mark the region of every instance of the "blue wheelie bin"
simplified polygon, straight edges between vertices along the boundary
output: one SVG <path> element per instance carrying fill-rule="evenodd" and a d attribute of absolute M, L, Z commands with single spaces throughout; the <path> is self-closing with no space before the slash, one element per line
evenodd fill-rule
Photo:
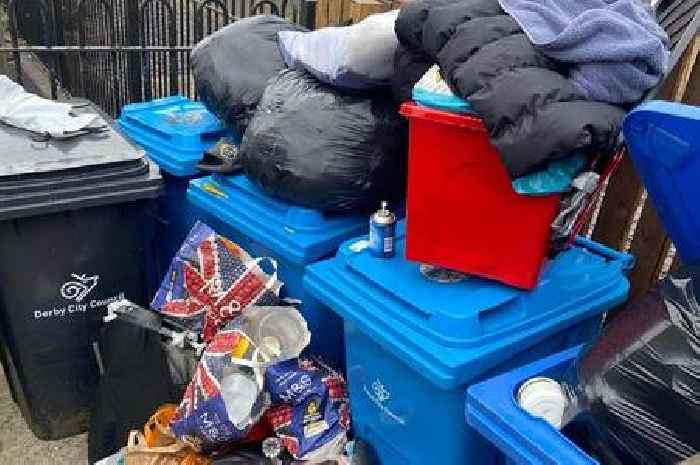
<path fill-rule="evenodd" d="M 517 403 L 516 395 L 521 385 L 531 378 L 537 377 L 560 378 L 575 360 L 581 350 L 581 346 L 571 348 L 525 366 L 517 368 L 472 386 L 468 389 L 466 404 L 466 418 L 468 425 L 477 431 L 502 453 L 498 463 L 509 465 L 598 465 L 597 461 L 592 458 L 566 437 L 543 419 L 534 417 L 522 409 Z"/>
<path fill-rule="evenodd" d="M 661 101 L 654 101 L 637 106 L 626 118 L 622 127 L 632 160 L 668 233 L 686 264 L 700 264 L 700 190 L 700 107 Z"/>
<path fill-rule="evenodd" d="M 186 201 L 186 192 L 191 179 L 204 175 L 195 167 L 202 158 L 204 153 L 224 137 L 229 137 L 236 142 L 239 138 L 232 130 L 225 128 L 222 122 L 199 102 L 195 102 L 181 96 L 173 96 L 142 103 L 129 104 L 124 107 L 117 122 L 117 127 L 129 138 L 146 151 L 147 156 L 159 166 L 165 183 L 165 194 L 159 203 L 158 209 L 159 223 L 157 230 L 157 265 L 158 281 L 167 272 L 170 262 L 197 218 L 197 212 Z"/>
<path fill-rule="evenodd" d="M 243 175 L 235 176 L 215 175 L 193 180 L 188 191 L 188 200 L 202 212 L 203 221 L 212 225 L 222 235 L 236 242 L 254 256 L 274 258 L 278 265 L 278 273 L 284 285 L 280 296 L 301 300 L 300 311 L 307 321 L 312 337 L 309 353 L 321 356 L 336 369 L 344 370 L 344 346 L 342 340 L 342 321 L 337 315 L 315 301 L 303 288 L 302 279 L 306 266 L 334 254 L 341 243 L 348 239 L 367 232 L 369 219 L 365 216 L 325 216 L 319 211 L 298 207 L 270 197 Z"/>
<path fill-rule="evenodd" d="M 479 278 L 469 278 L 449 284 L 429 280 L 422 275 L 419 264 L 405 260 L 405 227 L 401 222 L 397 228 L 396 257 L 389 259 L 374 258 L 366 248 L 366 236 L 343 243 L 335 257 L 307 267 L 304 284 L 309 293 L 342 317 L 344 324 L 348 378 L 355 435 L 371 448 L 383 465 L 439 465 L 496 464 L 500 453 L 464 421 L 464 394 L 466 387 L 481 379 L 572 346 L 588 342 L 599 334 L 603 313 L 627 299 L 629 288 L 626 272 L 632 264 L 632 258 L 585 239 L 579 239 L 574 246 L 547 263 L 538 286 L 533 291 L 522 291 Z"/>

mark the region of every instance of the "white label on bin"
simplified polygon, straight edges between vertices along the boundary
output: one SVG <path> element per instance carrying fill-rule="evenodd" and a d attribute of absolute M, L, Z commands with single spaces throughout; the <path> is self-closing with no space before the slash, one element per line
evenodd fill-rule
<path fill-rule="evenodd" d="M 391 394 L 384 384 L 379 379 L 375 379 L 370 386 L 366 385 L 363 385 L 363 390 L 368 397 L 374 404 L 378 408 L 386 415 L 401 425 L 406 425 L 406 420 L 392 411 L 390 409 L 386 404 L 391 398 Z"/>
<path fill-rule="evenodd" d="M 46 309 L 34 310 L 34 319 L 61 318 L 66 317 L 76 314 L 86 313 L 90 310 L 103 308 L 111 303 L 125 298 L 125 294 L 122 292 L 115 296 L 101 299 L 94 299 L 86 300 L 90 294 L 97 286 L 100 279 L 99 275 L 89 276 L 85 274 L 80 275 L 74 273 L 69 280 L 62 284 L 59 290 L 61 297 L 71 303 L 61 306 L 56 306 L 50 309 Z"/>

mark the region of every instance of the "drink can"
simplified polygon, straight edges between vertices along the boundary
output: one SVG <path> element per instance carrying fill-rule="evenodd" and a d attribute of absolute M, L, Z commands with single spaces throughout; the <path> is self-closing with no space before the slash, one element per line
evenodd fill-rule
<path fill-rule="evenodd" d="M 381 208 L 371 216 L 370 221 L 369 234 L 370 250 L 373 256 L 381 258 L 392 258 L 395 254 L 396 215 L 388 209 L 388 202 L 384 201 L 381 205 Z"/>

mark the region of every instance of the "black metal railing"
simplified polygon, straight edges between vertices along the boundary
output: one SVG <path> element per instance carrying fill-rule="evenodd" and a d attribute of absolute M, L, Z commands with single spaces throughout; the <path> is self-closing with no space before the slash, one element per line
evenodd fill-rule
<path fill-rule="evenodd" d="M 45 69 L 52 98 L 64 95 L 91 99 L 112 116 L 116 116 L 124 104 L 177 94 L 196 97 L 190 66 L 190 52 L 197 42 L 218 29 L 240 18 L 262 13 L 280 15 L 312 29 L 315 17 L 315 0 L 102 0 L 0 0 L 7 10 L 10 45 L 0 42 L 0 54 L 10 54 L 16 78 L 21 82 L 24 76 L 22 63 L 27 54 L 36 55 Z"/>

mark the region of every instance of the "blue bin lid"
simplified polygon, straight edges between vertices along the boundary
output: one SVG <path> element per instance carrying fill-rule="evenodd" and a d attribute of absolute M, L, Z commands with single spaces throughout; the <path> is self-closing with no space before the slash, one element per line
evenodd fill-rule
<path fill-rule="evenodd" d="M 173 96 L 142 103 L 136 103 L 124 106 L 117 122 L 118 128 L 133 141 L 144 149 L 149 157 L 158 164 L 163 171 L 178 177 L 188 177 L 198 174 L 196 164 L 202 159 L 204 152 L 214 145 L 223 137 L 230 137 L 237 141 L 241 139 L 231 130 L 226 128 L 216 116 L 207 110 L 202 103 L 193 101 L 181 96 Z"/>
<path fill-rule="evenodd" d="M 623 124 L 624 135 L 632 158 L 653 203 L 668 233 L 686 264 L 700 264 L 700 181 L 700 112 L 700 108 L 671 102 L 653 101 L 639 106 L 627 116 Z"/>
<path fill-rule="evenodd" d="M 534 465 L 599 465 L 596 461 L 543 419 L 534 417 L 519 407 L 516 398 L 516 394 L 521 385 L 531 378 L 543 376 L 558 380 L 575 360 L 583 347 L 578 346 L 572 348 L 502 374 L 469 387 L 466 398 L 465 411 L 467 423 L 495 445 L 510 459 L 508 463 Z"/>
<path fill-rule="evenodd" d="M 270 197 L 243 175 L 235 176 L 216 175 L 192 180 L 188 192 L 189 201 L 262 245 L 277 257 L 282 258 L 302 266 L 333 254 L 341 243 L 350 238 L 367 232 L 369 219 L 364 216 L 325 216 L 319 211 L 298 207 L 277 199 Z"/>
<path fill-rule="evenodd" d="M 427 280 L 420 272 L 419 264 L 404 259 L 405 241 L 405 224 L 401 222 L 397 230 L 396 257 L 389 259 L 375 259 L 365 247 L 365 237 L 342 244 L 336 257 L 307 267 L 304 283 L 309 292 L 344 318 L 357 326 L 435 384 L 447 390 L 460 386 L 550 335 L 602 312 L 624 301 L 628 295 L 629 285 L 625 272 L 631 265 L 631 257 L 581 238 L 577 245 L 561 253 L 546 265 L 539 284 L 534 290 L 526 292 L 484 279 L 469 278 L 458 283 L 444 284 Z"/>

